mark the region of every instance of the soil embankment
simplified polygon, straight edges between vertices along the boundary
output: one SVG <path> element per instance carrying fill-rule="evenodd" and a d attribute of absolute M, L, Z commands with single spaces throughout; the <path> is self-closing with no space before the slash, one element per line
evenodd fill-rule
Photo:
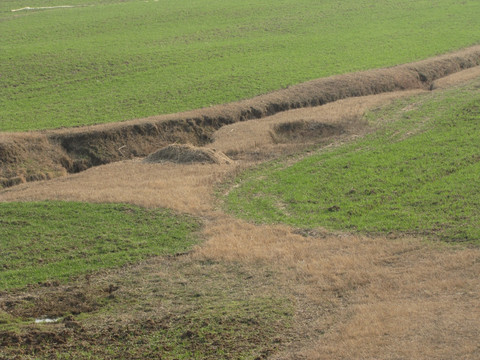
<path fill-rule="evenodd" d="M 402 90 L 421 89 L 432 89 L 434 81 L 459 71 L 480 65 L 480 46 L 475 46 L 467 49 L 418 62 L 388 68 L 335 76 L 314 80 L 250 99 L 224 105 L 176 114 L 159 116 L 113 124 L 27 133 L 8 133 L 0 134 L 0 187 L 6 187 L 29 181 L 45 179 L 82 171 L 90 167 L 141 156 L 145 156 L 160 148 L 173 143 L 189 143 L 200 147 L 212 141 L 212 134 L 222 126 L 250 119 L 259 119 L 288 110 L 316 106 L 342 99 Z"/>

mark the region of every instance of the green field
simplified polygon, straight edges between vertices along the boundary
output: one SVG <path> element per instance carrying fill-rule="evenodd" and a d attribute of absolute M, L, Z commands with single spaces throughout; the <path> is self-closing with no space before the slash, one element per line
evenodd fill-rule
<path fill-rule="evenodd" d="M 250 97 L 311 79 L 336 74 L 409 62 L 479 43 L 478 21 L 480 6 L 479 0 L 454 1 L 368 0 L 309 0 L 297 1 L 285 0 L 245 1 L 221 0 L 199 0 L 175 2 L 163 0 L 109 0 L 95 1 L 91 0 L 49 1 L 3 0 L 0 5 L 0 130 L 7 131 L 41 129 L 118 121 L 202 107 Z M 21 7 L 50 6 L 71 5 L 78 7 L 37 10 L 10 11 Z"/>
<path fill-rule="evenodd" d="M 54 280 L 67 280 L 79 275 L 106 268 L 110 268 L 136 262 L 151 256 L 173 254 L 188 250 L 195 242 L 192 232 L 198 229 L 198 224 L 189 218 L 177 216 L 167 210 L 147 210 L 130 205 L 112 204 L 95 204 L 68 202 L 34 202 L 32 203 L 0 203 L 0 214 L 0 290 L 22 287 L 31 284 Z"/>
<path fill-rule="evenodd" d="M 290 166 L 281 162 L 271 163 L 245 175 L 239 181 L 239 187 L 235 187 L 228 195 L 227 204 L 229 209 L 240 216 L 262 222 L 281 222 L 304 228 L 324 227 L 371 233 L 400 233 L 424 235 L 448 241 L 465 241 L 478 243 L 480 239 L 480 195 L 478 191 L 480 168 L 480 80 L 467 87 L 431 94 L 398 102 L 390 107 L 370 113 L 367 118 L 372 125 L 381 127 L 377 132 L 353 143 L 322 150 Z"/>

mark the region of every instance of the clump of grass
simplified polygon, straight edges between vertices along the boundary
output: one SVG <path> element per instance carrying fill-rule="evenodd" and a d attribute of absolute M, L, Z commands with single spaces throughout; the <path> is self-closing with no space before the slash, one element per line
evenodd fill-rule
<path fill-rule="evenodd" d="M 378 132 L 356 142 L 328 150 L 323 150 L 290 166 L 276 163 L 249 174 L 241 179 L 238 187 L 232 189 L 226 200 L 228 208 L 240 216 L 264 222 L 282 222 L 301 227 L 325 226 L 332 228 L 374 233 L 396 232 L 422 234 L 450 241 L 478 241 L 480 237 L 480 196 L 478 192 L 478 176 L 480 169 L 480 99 L 477 83 L 464 88 L 412 99 L 416 106 L 404 101 L 369 115 L 368 120 L 373 124 L 381 124 Z"/>
<path fill-rule="evenodd" d="M 34 203 L 1 203 L 0 209 L 0 289 L 22 287 L 30 284 L 52 280 L 64 281 L 75 276 L 102 269 L 116 267 L 152 256 L 183 252 L 190 248 L 196 241 L 192 233 L 199 228 L 199 224 L 191 218 L 176 215 L 169 211 L 160 209 L 149 210 L 130 205 L 118 204 L 94 204 L 71 202 L 36 202 Z"/>

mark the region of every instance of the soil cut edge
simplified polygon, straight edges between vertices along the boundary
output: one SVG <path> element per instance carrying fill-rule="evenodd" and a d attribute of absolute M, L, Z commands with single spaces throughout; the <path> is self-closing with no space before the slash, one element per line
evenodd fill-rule
<path fill-rule="evenodd" d="M 73 128 L 21 133 L 0 133 L 0 189 L 30 181 L 41 180 L 82 171 L 94 166 L 137 157 L 144 157 L 158 149 L 174 143 L 202 146 L 211 142 L 213 133 L 224 125 L 252 119 L 260 119 L 284 111 L 306 107 L 318 106 L 345 98 L 379 94 L 393 91 L 417 89 L 431 89 L 434 81 L 454 73 L 480 65 L 480 44 L 466 49 L 420 61 L 397 66 L 317 79 L 249 99 L 223 105 L 175 114 L 157 116 L 118 123 Z"/>

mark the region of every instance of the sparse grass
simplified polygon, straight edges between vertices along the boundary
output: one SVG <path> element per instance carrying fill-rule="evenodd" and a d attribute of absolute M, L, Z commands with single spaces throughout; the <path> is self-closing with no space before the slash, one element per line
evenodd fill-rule
<path fill-rule="evenodd" d="M 168 315 L 172 319 L 154 319 L 128 329 L 119 329 L 121 342 L 108 337 L 106 343 L 92 342 L 90 346 L 79 346 L 78 351 L 87 351 L 99 358 L 107 354 L 127 358 L 150 357 L 159 357 L 167 359 L 256 359 L 275 350 L 275 339 L 280 329 L 288 325 L 293 314 L 287 299 L 254 298 L 237 301 L 215 298 L 213 303 L 208 304 L 200 300 L 196 306 L 187 310 L 183 309 L 183 315 L 172 308 Z M 69 350 L 63 354 L 56 354 L 60 358 L 67 358 L 75 351 Z M 179 302 L 186 301 L 184 294 Z M 276 347 L 280 341 L 278 336 Z"/>
<path fill-rule="evenodd" d="M 25 358 L 48 359 L 53 357 L 58 359 L 109 358 L 135 359 L 142 358 L 183 359 L 251 359 L 262 358 L 280 348 L 290 337 L 294 309 L 289 298 L 281 294 L 278 288 L 279 283 L 270 269 L 247 267 L 241 264 L 221 263 L 210 261 L 193 261 L 187 258 L 168 259 L 156 258 L 151 261 L 124 269 L 117 274 L 100 274 L 92 276 L 92 282 L 100 286 L 115 284 L 109 303 L 97 311 L 68 317 L 77 323 L 76 330 L 66 330 L 63 324 L 44 324 L 33 327 L 39 334 L 45 334 L 45 340 L 37 344 L 33 335 L 31 344 L 21 341 L 23 349 L 19 349 L 14 342 L 7 341 L 6 354 L 12 356 L 21 352 Z M 14 333 L 21 338 L 31 334 L 33 326 L 25 321 L 14 326 L 0 325 L 0 337 Z M 70 292 L 65 288 L 61 295 L 68 297 Z M 92 290 L 87 287 L 83 289 L 87 293 Z M 55 332 L 59 337 L 52 336 Z"/>
<path fill-rule="evenodd" d="M 477 30 L 480 3 L 476 0 L 456 1 L 452 0 L 426 1 L 376 1 L 372 0 L 324 1 L 309 0 L 253 1 L 198 0 L 185 2 L 126 0 L 72 0 L 67 3 L 78 7 L 46 10 L 10 12 L 25 6 L 46 6 L 44 1 L 7 0 L 0 3 L 0 131 L 19 131 L 111 122 L 202 107 L 250 97 L 314 78 L 365 69 L 382 67 L 416 60 L 479 43 L 480 36 Z M 62 0 L 48 1 L 47 6 L 66 5 Z"/>
<path fill-rule="evenodd" d="M 480 171 L 480 99 L 478 81 L 467 87 L 401 101 L 390 107 L 371 113 L 368 117 L 370 122 L 380 127 L 379 131 L 358 141 L 334 148 L 321 150 L 317 153 L 291 165 L 278 162 L 246 174 L 240 181 L 239 187 L 232 189 L 227 198 L 227 207 L 240 216 L 264 222 L 282 222 L 296 226 L 310 228 L 319 226 L 373 233 L 401 232 L 429 235 L 449 241 L 473 241 L 478 243 L 480 239 L 480 197 L 478 191 L 478 175 Z M 418 102 L 412 107 L 412 101 Z"/>
<path fill-rule="evenodd" d="M 67 280 L 72 277 L 101 269 L 116 267 L 141 260 L 151 256 L 184 252 L 196 242 L 192 232 L 198 229 L 198 224 L 191 218 L 176 215 L 166 210 L 148 210 L 130 205 L 116 204 L 105 205 L 69 202 L 40 202 L 36 203 L 0 203 L 0 216 L 0 289 L 15 288 L 50 280 Z"/>

